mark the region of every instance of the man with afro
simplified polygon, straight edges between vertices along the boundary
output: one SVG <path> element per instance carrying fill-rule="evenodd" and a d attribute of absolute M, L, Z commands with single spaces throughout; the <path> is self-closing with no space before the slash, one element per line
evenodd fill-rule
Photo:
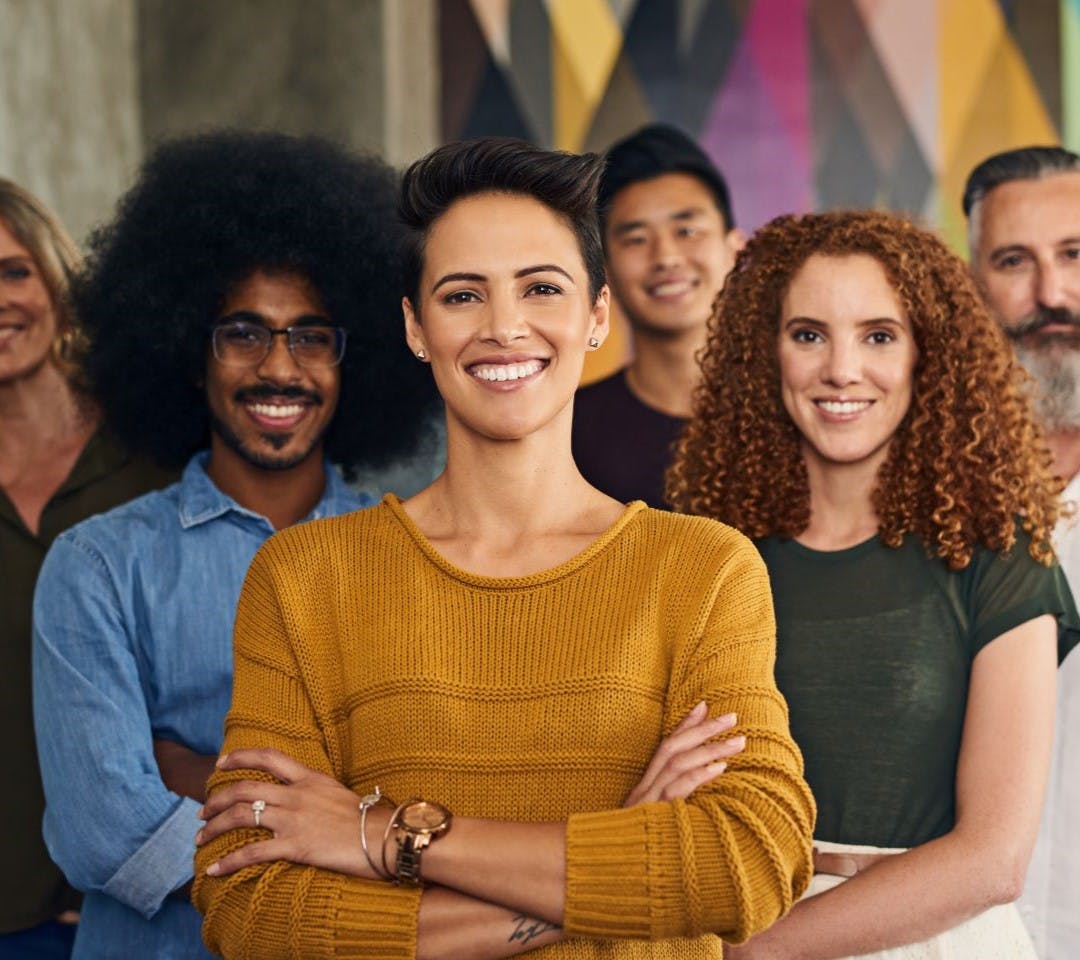
<path fill-rule="evenodd" d="M 233 618 L 244 575 L 258 547 L 278 528 L 367 506 L 372 500 L 345 485 L 355 469 L 379 467 L 414 451 L 430 423 L 436 396 L 430 378 L 406 349 L 400 323 L 395 177 L 385 165 L 321 141 L 270 134 L 218 132 L 168 143 L 151 156 L 111 223 L 93 235 L 88 270 L 77 290 L 77 306 L 93 342 L 88 368 L 109 423 L 126 443 L 168 465 L 186 465 L 179 483 L 77 525 L 58 538 L 45 560 L 34 602 L 34 717 L 46 796 L 44 831 L 49 851 L 74 885 L 87 892 L 74 951 L 75 958 L 190 958 L 211 956 L 200 943 L 200 918 L 189 902 L 193 847 L 205 785 L 219 750 L 231 695 Z"/>

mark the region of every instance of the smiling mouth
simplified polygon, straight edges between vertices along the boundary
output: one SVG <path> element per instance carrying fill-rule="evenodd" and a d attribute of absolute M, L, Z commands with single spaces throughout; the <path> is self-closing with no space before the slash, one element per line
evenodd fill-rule
<path fill-rule="evenodd" d="M 550 361 L 537 359 L 514 363 L 490 363 L 478 364 L 468 368 L 469 374 L 475 378 L 488 382 L 496 382 L 517 381 L 537 374 L 547 366 Z"/>
<path fill-rule="evenodd" d="M 678 280 L 668 280 L 647 287 L 647 291 L 650 296 L 659 299 L 675 299 L 693 291 L 697 286 L 697 282 L 690 279 L 680 279 Z"/>
<path fill-rule="evenodd" d="M 301 389 L 288 387 L 275 391 L 268 384 L 239 391 L 233 398 L 244 410 L 247 415 L 262 432 L 270 434 L 279 434 L 291 431 L 305 418 L 310 409 L 321 404 L 321 397 Z"/>
<path fill-rule="evenodd" d="M 25 325 L 15 324 L 17 325 L 6 326 L 0 327 L 0 343 L 4 343 L 14 338 L 17 334 L 22 332 L 26 329 Z"/>
<path fill-rule="evenodd" d="M 815 405 L 827 413 L 836 416 L 849 416 L 857 414 L 869 409 L 873 402 L 869 400 L 814 400 Z"/>

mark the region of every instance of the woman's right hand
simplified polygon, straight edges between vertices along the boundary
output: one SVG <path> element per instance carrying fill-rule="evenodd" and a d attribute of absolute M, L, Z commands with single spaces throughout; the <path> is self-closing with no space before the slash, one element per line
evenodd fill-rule
<path fill-rule="evenodd" d="M 713 738 L 735 726 L 737 719 L 734 713 L 708 718 L 708 705 L 703 701 L 696 705 L 670 734 L 661 741 L 641 779 L 625 799 L 623 806 L 629 807 L 643 803 L 687 798 L 700 786 L 720 776 L 726 768 L 726 758 L 739 754 L 745 747 L 745 737 L 740 735 L 723 741 L 708 742 Z"/>

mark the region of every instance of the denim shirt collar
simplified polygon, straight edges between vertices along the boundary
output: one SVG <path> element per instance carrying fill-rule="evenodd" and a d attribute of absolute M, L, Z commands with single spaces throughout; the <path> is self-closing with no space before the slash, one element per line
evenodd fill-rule
<path fill-rule="evenodd" d="M 244 507 L 219 489 L 207 474 L 206 467 L 210 455 L 210 451 L 200 451 L 189 461 L 180 480 L 178 511 L 181 526 L 186 529 L 211 521 L 231 512 L 240 516 L 251 518 L 273 529 L 266 517 Z M 357 503 L 358 495 L 350 490 L 334 466 L 324 460 L 326 483 L 322 497 L 305 520 L 310 520 L 333 516 L 372 502 L 371 498 L 360 495 L 364 503 Z"/>

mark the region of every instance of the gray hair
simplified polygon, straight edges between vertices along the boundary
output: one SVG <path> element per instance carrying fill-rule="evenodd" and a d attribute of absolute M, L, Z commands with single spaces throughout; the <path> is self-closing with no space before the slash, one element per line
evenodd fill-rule
<path fill-rule="evenodd" d="M 1032 146 L 1006 151 L 990 156 L 975 167 L 968 176 L 963 192 L 962 203 L 963 212 L 968 219 L 968 233 L 969 247 L 973 257 L 976 250 L 980 226 L 980 210 L 982 202 L 991 191 L 1002 184 L 1017 180 L 1037 180 L 1060 173 L 1080 172 L 1080 155 L 1058 146 Z"/>

